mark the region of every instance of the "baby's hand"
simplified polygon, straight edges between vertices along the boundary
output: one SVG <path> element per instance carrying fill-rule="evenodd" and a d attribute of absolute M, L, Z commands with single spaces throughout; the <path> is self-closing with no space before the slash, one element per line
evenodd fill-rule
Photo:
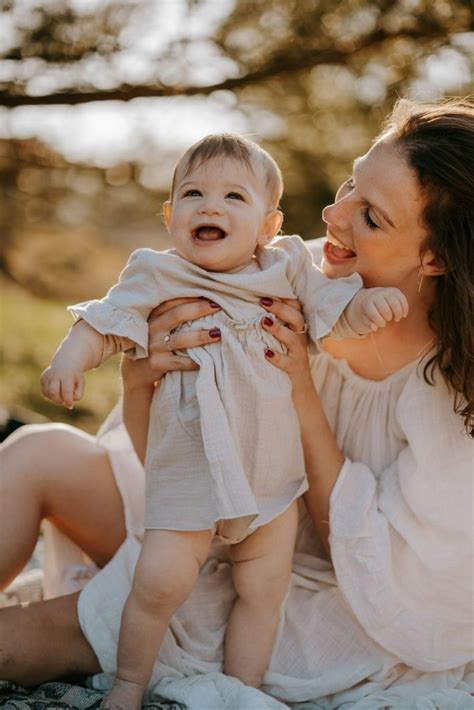
<path fill-rule="evenodd" d="M 408 315 L 408 303 L 406 297 L 398 288 L 392 287 L 387 288 L 381 287 L 361 289 L 354 297 L 347 307 L 345 313 L 349 323 L 359 335 L 365 335 L 384 327 L 391 321 L 398 322 Z"/>
<path fill-rule="evenodd" d="M 82 398 L 84 391 L 84 374 L 80 371 L 63 366 L 57 365 L 53 362 L 41 375 L 40 382 L 43 395 L 58 404 L 64 404 L 67 408 L 72 409 L 74 402 L 78 401 Z"/>

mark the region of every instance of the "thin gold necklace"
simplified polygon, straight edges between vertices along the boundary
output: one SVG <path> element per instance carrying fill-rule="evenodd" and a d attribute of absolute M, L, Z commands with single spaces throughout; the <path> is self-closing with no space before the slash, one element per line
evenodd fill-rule
<path fill-rule="evenodd" d="M 386 366 L 385 362 L 379 349 L 377 345 L 376 340 L 373 333 L 371 331 L 370 335 L 370 339 L 379 364 L 383 374 L 384 378 L 385 378 L 395 373 L 398 370 L 389 370 Z M 416 355 L 413 359 L 413 362 L 417 360 L 423 353 L 428 351 L 435 340 L 435 338 L 431 338 L 420 348 Z"/>

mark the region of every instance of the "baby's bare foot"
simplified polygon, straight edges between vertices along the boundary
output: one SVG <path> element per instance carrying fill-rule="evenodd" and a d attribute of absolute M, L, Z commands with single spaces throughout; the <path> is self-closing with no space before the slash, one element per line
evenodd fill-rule
<path fill-rule="evenodd" d="M 143 694 L 145 689 L 141 685 L 128 681 L 116 678 L 113 688 L 105 697 L 101 705 L 101 710 L 140 710 L 142 703 Z"/>

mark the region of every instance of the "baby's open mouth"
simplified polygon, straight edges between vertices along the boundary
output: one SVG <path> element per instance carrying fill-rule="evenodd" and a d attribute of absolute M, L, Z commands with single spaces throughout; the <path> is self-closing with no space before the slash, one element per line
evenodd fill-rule
<path fill-rule="evenodd" d="M 224 239 L 227 235 L 225 231 L 218 227 L 210 225 L 204 225 L 199 227 L 192 231 L 192 235 L 193 239 L 204 242 L 211 242 L 218 241 Z"/>

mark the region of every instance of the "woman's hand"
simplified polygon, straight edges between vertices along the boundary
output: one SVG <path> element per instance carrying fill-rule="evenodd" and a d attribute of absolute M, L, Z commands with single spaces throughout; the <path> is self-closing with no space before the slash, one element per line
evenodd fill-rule
<path fill-rule="evenodd" d="M 133 361 L 125 356 L 122 361 L 122 375 L 125 389 L 132 390 L 144 388 L 151 389 L 167 372 L 175 370 L 194 370 L 199 368 L 191 358 L 172 352 L 205 344 L 219 342 L 220 332 L 218 328 L 207 330 L 192 331 L 173 333 L 172 331 L 184 323 L 219 311 L 220 307 L 215 303 L 206 299 L 198 298 L 183 298 L 172 300 L 162 304 L 153 310 L 149 318 L 149 358 Z"/>
<path fill-rule="evenodd" d="M 313 385 L 310 372 L 307 348 L 307 340 L 305 324 L 300 305 L 297 300 L 278 300 L 264 297 L 260 302 L 263 307 L 278 318 L 282 323 L 274 321 L 268 317 L 262 318 L 262 327 L 279 340 L 288 349 L 286 354 L 277 353 L 268 348 L 265 352 L 266 359 L 273 365 L 286 372 L 292 381 L 293 389 L 307 387 L 309 382 Z"/>

